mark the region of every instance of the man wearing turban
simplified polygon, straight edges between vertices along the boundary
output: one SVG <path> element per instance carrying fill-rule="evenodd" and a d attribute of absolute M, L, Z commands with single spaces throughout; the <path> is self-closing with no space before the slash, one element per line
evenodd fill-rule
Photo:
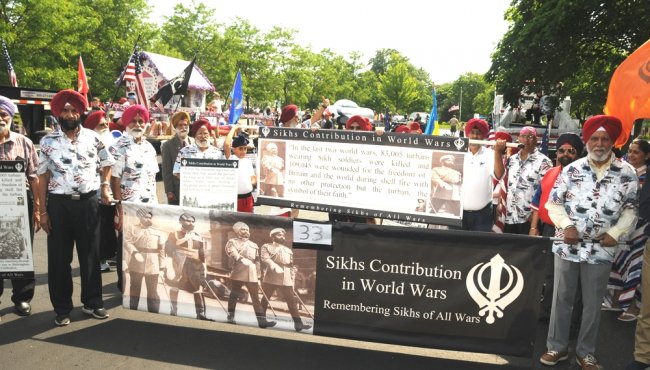
<path fill-rule="evenodd" d="M 460 208 L 462 173 L 455 169 L 455 158 L 453 154 L 444 155 L 439 159 L 441 165 L 432 169 L 431 186 L 432 186 L 431 195 L 431 204 L 432 212 L 437 213 L 447 213 L 457 217 L 460 216 Z"/>
<path fill-rule="evenodd" d="M 179 205 L 180 179 L 173 175 L 173 171 L 179 151 L 183 148 L 194 143 L 194 139 L 189 137 L 190 117 L 187 112 L 176 112 L 171 119 L 171 124 L 175 131 L 175 135 L 161 145 L 162 169 L 162 174 L 164 186 L 168 204 L 175 205 Z"/>
<path fill-rule="evenodd" d="M 39 229 L 40 211 L 40 205 L 37 198 L 39 183 L 37 174 L 38 158 L 34 145 L 31 140 L 23 135 L 14 132 L 10 130 L 16 110 L 16 107 L 10 99 L 0 95 L 0 160 L 5 161 L 23 160 L 25 172 L 29 185 L 23 195 L 27 197 L 30 237 L 33 246 L 34 228 Z M 14 305 L 14 311 L 21 316 L 28 316 L 31 312 L 30 302 L 34 296 L 35 278 L 12 278 L 12 295 L 11 299 Z M 0 278 L 0 297 L 4 289 L 4 280 Z M 26 254 L 25 243 L 21 243 L 22 249 L 17 252 Z"/>
<path fill-rule="evenodd" d="M 40 224 L 42 229 L 48 234 L 48 282 L 50 298 L 56 314 L 55 323 L 58 327 L 70 324 L 70 313 L 73 307 L 72 298 L 72 278 L 70 265 L 74 246 L 76 245 L 81 274 L 81 298 L 83 305 L 83 312 L 98 319 L 105 319 L 109 315 L 103 307 L 101 275 L 99 260 L 99 228 L 98 205 L 96 193 L 101 190 L 101 201 L 105 204 L 110 203 L 109 180 L 114 159 L 95 132 L 81 127 L 81 116 L 86 110 L 86 98 L 75 90 L 62 90 L 53 97 L 50 103 L 52 114 L 56 116 L 60 125 L 60 129 L 52 132 L 41 139 L 38 171 L 39 183 Z M 101 177 L 97 176 L 101 168 Z"/>
<path fill-rule="evenodd" d="M 111 188 L 115 199 L 119 201 L 127 201 L 139 203 L 158 203 L 155 177 L 159 169 L 155 149 L 144 137 L 145 126 L 149 119 L 149 112 L 144 106 L 136 104 L 130 106 L 123 112 L 122 121 L 126 134 L 121 136 L 108 150 L 116 161 L 112 166 Z M 122 267 L 122 248 L 118 247 L 116 260 L 118 279 L 118 289 L 123 292 Z M 118 236 L 118 246 L 122 246 L 122 228 L 123 220 L 121 208 L 121 204 L 117 205 L 119 220 L 117 228 L 120 232 Z"/>
<path fill-rule="evenodd" d="M 493 222 L 492 202 L 493 192 L 493 182 L 499 180 L 505 173 L 503 163 L 498 153 L 505 151 L 505 140 L 496 140 L 494 150 L 479 144 L 469 144 L 469 152 L 464 158 L 463 169 L 466 174 L 472 174 L 463 179 L 462 189 L 463 209 L 462 230 L 490 232 L 492 228 Z M 485 140 L 489 130 L 488 122 L 475 118 L 468 121 L 465 127 L 465 136 L 472 140 Z"/>
<path fill-rule="evenodd" d="M 580 330 L 575 349 L 576 361 L 583 368 L 599 368 L 595 355 L 602 300 L 606 289 L 612 262 L 616 253 L 620 237 L 630 232 L 636 223 L 638 179 L 634 167 L 615 157 L 612 151 L 614 144 L 621 132 L 621 122 L 617 117 L 601 115 L 590 118 L 583 126 L 583 136 L 589 155 L 565 166 L 551 191 L 546 207 L 551 220 L 556 228 L 556 237 L 562 238 L 553 245 L 555 268 L 553 302 L 547 342 L 547 352 L 542 355 L 540 362 L 546 365 L 553 365 L 568 358 L 568 351 L 570 323 L 576 290 L 580 283 L 583 304 Z"/>

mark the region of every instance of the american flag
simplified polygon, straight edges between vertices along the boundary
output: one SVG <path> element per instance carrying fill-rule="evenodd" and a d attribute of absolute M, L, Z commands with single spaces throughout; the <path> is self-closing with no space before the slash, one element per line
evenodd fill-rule
<path fill-rule="evenodd" d="M 140 52 L 136 50 L 131 57 L 127 65 L 123 79 L 126 80 L 127 92 L 135 91 L 138 103 L 149 109 L 149 104 L 142 75 L 142 67 L 140 59 Z"/>
<path fill-rule="evenodd" d="M 11 82 L 12 87 L 18 87 L 17 78 L 10 58 L 6 44 L 3 39 L 2 43 L 4 56 L 7 67 L 7 71 Z"/>

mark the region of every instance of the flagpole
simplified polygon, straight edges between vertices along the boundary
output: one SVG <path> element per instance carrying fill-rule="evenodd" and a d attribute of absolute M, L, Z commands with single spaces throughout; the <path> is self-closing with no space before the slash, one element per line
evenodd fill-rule
<path fill-rule="evenodd" d="M 110 101 L 111 103 L 114 102 L 118 95 L 119 91 L 120 88 L 123 81 L 126 70 L 127 67 L 128 69 L 128 63 L 133 55 L 136 51 L 141 37 L 141 35 L 138 35 L 134 45 L 133 50 L 129 56 L 129 60 L 127 62 L 121 74 L 114 94 L 111 100 Z"/>
<path fill-rule="evenodd" d="M 463 97 L 462 90 L 462 86 L 460 86 L 460 93 L 459 110 L 459 119 L 462 125 L 462 95 Z"/>

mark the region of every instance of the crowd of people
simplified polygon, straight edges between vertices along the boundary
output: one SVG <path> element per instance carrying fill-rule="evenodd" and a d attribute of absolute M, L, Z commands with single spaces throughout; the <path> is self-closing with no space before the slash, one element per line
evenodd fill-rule
<path fill-rule="evenodd" d="M 601 309 L 620 309 L 622 321 L 638 320 L 635 364 L 650 364 L 650 304 L 643 301 L 643 291 L 650 288 L 641 272 L 649 232 L 646 221 L 650 214 L 647 191 L 643 184 L 650 153 L 650 143 L 637 139 L 630 146 L 626 158 L 615 155 L 614 145 L 623 128 L 619 118 L 599 114 L 585 121 L 581 134 L 563 134 L 557 139 L 556 166 L 538 147 L 536 129 L 527 125 L 518 135 L 519 147 L 506 146 L 512 139 L 506 132 L 496 132 L 493 148 L 471 142 L 463 161 L 464 175 L 455 169 L 455 155 L 442 155 L 432 175 L 432 193 L 436 208 L 454 214 L 462 214 L 462 230 L 491 232 L 502 212 L 503 233 L 556 237 L 549 255 L 542 301 L 542 317 L 550 320 L 546 351 L 539 362 L 549 366 L 568 359 L 569 331 L 573 310 L 579 311 L 580 325 L 574 360 L 584 369 L 600 368 L 594 355 Z M 193 215 L 180 215 L 181 229 L 168 236 L 166 241 L 150 229 L 152 214 L 143 210 L 137 214 L 139 223 L 125 227 L 120 200 L 144 204 L 158 203 L 155 178 L 159 169 L 154 148 L 144 137 L 151 118 L 147 108 L 131 103 L 114 123 L 99 109 L 86 115 L 86 98 L 72 90 L 64 90 L 54 95 L 50 106 L 59 126 L 41 140 L 39 156 L 31 140 L 9 130 L 16 109 L 11 100 L 0 96 L 0 160 L 22 159 L 26 162 L 31 235 L 41 227 L 47 234 L 48 264 L 48 286 L 57 326 L 68 325 L 73 307 L 71 266 L 73 249 L 76 244 L 80 267 L 82 312 L 101 320 L 109 316 L 102 303 L 101 262 L 116 253 L 119 291 L 123 291 L 122 239 L 127 247 L 132 309 L 138 306 L 142 281 L 151 293 L 161 271 L 160 258 L 166 254 L 183 259 L 171 297 L 183 290 L 194 294 L 198 318 L 205 319 L 205 259 L 191 247 Z M 228 303 L 228 322 L 235 323 L 235 309 L 244 287 L 248 290 L 260 328 L 276 325 L 265 318 L 270 296 L 279 291 L 286 301 L 297 331 L 310 328 L 300 320 L 290 278 L 291 249 L 285 246 L 285 229 L 271 230 L 271 242 L 259 247 L 249 240 L 248 225 L 239 222 L 232 227 L 237 237 L 228 241 L 225 250 L 231 260 L 231 294 Z M 230 130 L 221 149 L 215 146 L 215 130 L 210 121 L 200 118 L 192 123 L 189 114 L 180 111 L 171 117 L 169 131 L 171 138 L 162 145 L 162 174 L 167 204 L 179 205 L 180 165 L 182 158 L 230 158 L 233 152 L 240 163 L 237 211 L 253 212 L 252 192 L 258 181 L 246 153 L 251 143 L 240 127 Z M 326 98 L 317 110 L 301 117 L 295 104 L 284 107 L 278 116 L 279 126 L 317 129 L 337 128 L 327 109 L 330 102 Z M 34 279 L 14 279 L 12 300 L 18 315 L 30 315 L 34 287 Z M 282 196 L 282 178 L 273 170 L 279 166 L 268 159 L 263 164 L 263 192 Z M 464 125 L 464 135 L 471 140 L 484 140 L 490 135 L 487 121 L 473 118 Z M 373 130 L 372 124 L 366 117 L 350 117 L 341 129 Z M 157 313 L 161 298 L 152 292 L 147 298 L 147 309 Z M 495 183 L 503 187 L 506 196 L 495 202 Z M 270 267 L 262 280 L 256 267 L 261 261 Z M 125 133 L 117 139 L 109 134 L 111 128 L 121 128 Z M 408 126 L 400 132 L 421 133 L 420 127 Z M 115 226 L 120 233 L 110 238 Z M 120 216 L 114 226 L 113 214 Z M 257 291 L 264 293 L 261 302 Z"/>

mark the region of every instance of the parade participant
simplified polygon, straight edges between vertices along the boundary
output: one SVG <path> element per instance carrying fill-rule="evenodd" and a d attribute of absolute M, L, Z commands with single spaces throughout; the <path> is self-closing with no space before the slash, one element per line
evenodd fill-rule
<path fill-rule="evenodd" d="M 641 301 L 640 312 L 636 327 L 635 336 L 634 361 L 627 366 L 625 370 L 644 370 L 650 366 L 650 298 L 650 269 L 650 240 L 646 240 L 645 249 L 643 253 L 641 291 L 641 296 L 646 298 Z M 639 217 L 646 220 L 650 220 L 650 186 L 643 186 L 640 191 L 639 202 Z M 650 226 L 646 226 L 644 233 L 646 237 L 650 237 Z"/>
<path fill-rule="evenodd" d="M 530 206 L 530 202 L 543 176 L 552 166 L 552 161 L 538 150 L 536 146 L 537 142 L 536 129 L 530 126 L 526 126 L 520 130 L 518 141 L 523 144 L 523 148 L 517 153 L 513 155 L 508 159 L 506 167 L 508 171 L 505 225 L 505 232 L 516 234 L 528 234 L 530 227 L 530 218 L 532 214 L 532 210 Z"/>
<path fill-rule="evenodd" d="M 451 136 L 456 136 L 456 133 L 458 129 L 459 121 L 454 114 L 450 120 L 449 119 L 450 130 Z"/>
<path fill-rule="evenodd" d="M 327 109 L 330 104 L 329 99 L 323 98 L 322 102 L 319 108 L 310 118 L 305 120 L 302 123 L 298 114 L 298 107 L 295 105 L 288 105 L 283 108 L 282 109 L 280 117 L 280 125 L 283 127 L 292 128 L 290 127 L 299 128 L 305 128 L 320 127 L 319 123 L 323 115 L 323 112 Z"/>
<path fill-rule="evenodd" d="M 179 216 L 180 229 L 169 233 L 165 246 L 166 255 L 171 256 L 173 268 L 175 272 L 170 291 L 171 310 L 170 314 L 174 316 L 177 315 L 178 303 L 178 297 L 181 289 L 193 295 L 197 318 L 201 320 L 209 320 L 206 316 L 206 309 L 205 298 L 203 294 L 203 290 L 206 286 L 207 267 L 205 263 L 205 246 L 202 238 L 194 229 L 195 217 L 187 213 L 184 213 Z"/>
<path fill-rule="evenodd" d="M 107 259 L 112 258 L 116 255 L 117 239 L 114 227 L 114 220 L 116 208 L 113 204 L 100 204 L 99 205 L 100 229 L 100 267 L 102 272 L 106 272 L 110 271 L 110 267 L 106 261 Z M 93 130 L 99 135 L 100 139 L 106 148 L 110 147 L 115 142 L 115 138 L 109 130 L 109 124 L 104 110 L 96 110 L 86 117 L 82 125 L 88 129 Z"/>
<path fill-rule="evenodd" d="M 494 150 L 479 144 L 469 144 L 469 154 L 465 155 L 463 169 L 465 173 L 472 174 L 463 179 L 462 189 L 463 209 L 462 226 L 463 230 L 488 232 L 492 230 L 493 220 L 492 198 L 493 194 L 493 182 L 501 179 L 505 171 L 499 153 L 505 150 L 505 140 L 499 138 L 496 142 Z M 481 119 L 471 119 L 465 126 L 465 135 L 471 140 L 485 140 L 489 130 L 488 123 Z"/>
<path fill-rule="evenodd" d="M 266 145 L 265 148 L 266 154 L 262 157 L 261 164 L 261 174 L 262 178 L 261 183 L 261 188 L 262 194 L 275 197 L 284 197 L 284 159 L 278 155 L 278 146 L 272 142 Z"/>
<path fill-rule="evenodd" d="M 81 275 L 81 300 L 84 305 L 82 311 L 98 319 L 106 319 L 109 315 L 103 307 L 101 275 L 99 260 L 99 222 L 96 192 L 101 188 L 101 199 L 104 204 L 110 202 L 109 186 L 110 168 L 114 162 L 112 155 L 107 151 L 96 133 L 81 127 L 80 117 L 86 106 L 86 99 L 79 93 L 73 90 L 62 90 L 53 97 L 50 103 L 52 113 L 57 117 L 61 130 L 54 131 L 41 139 L 38 173 L 40 186 L 39 187 L 40 221 L 41 227 L 48 235 L 48 283 L 50 298 L 56 314 L 55 325 L 64 326 L 70 324 L 70 313 L 73 307 L 72 298 L 73 285 L 70 265 L 74 246 L 76 245 Z M 97 174 L 101 167 L 101 184 Z"/>
<path fill-rule="evenodd" d="M 637 319 L 638 311 L 637 302 L 641 302 L 640 288 L 643 257 L 643 250 L 647 240 L 644 231 L 648 221 L 643 218 L 639 218 L 634 230 L 628 238 L 632 242 L 628 247 L 619 249 L 612 265 L 612 269 L 608 283 L 608 290 L 603 303 L 603 309 L 622 311 L 617 320 L 622 321 L 633 321 Z M 645 185 L 647 163 L 650 156 L 650 143 L 643 139 L 635 139 L 629 147 L 627 155 L 627 162 L 635 168 L 639 181 L 640 189 Z"/>
<path fill-rule="evenodd" d="M 140 298 L 142 282 L 144 280 L 146 285 L 147 297 L 147 308 L 149 312 L 158 313 L 160 304 L 160 298 L 157 291 L 159 278 L 163 273 L 162 267 L 164 260 L 164 248 L 162 234 L 158 231 L 152 228 L 152 221 L 153 213 L 149 209 L 141 208 L 136 211 L 136 215 L 139 220 L 139 224 L 133 225 L 125 226 L 124 237 L 124 242 L 128 264 L 129 279 L 130 287 L 129 291 L 130 299 L 129 305 L 130 309 L 137 310 Z"/>
<path fill-rule="evenodd" d="M 214 98 L 207 106 L 208 111 L 218 113 L 216 114 L 220 114 L 222 113 L 222 109 L 224 102 L 218 92 L 215 92 Z"/>
<path fill-rule="evenodd" d="M 223 153 L 216 147 L 210 144 L 211 135 L 213 131 L 211 124 L 207 119 L 203 118 L 194 122 L 190 130 L 190 136 L 194 138 L 194 143 L 182 148 L 178 154 L 173 169 L 173 174 L 180 179 L 181 159 L 188 158 L 217 159 L 224 159 Z"/>
<path fill-rule="evenodd" d="M 372 131 L 372 125 L 368 118 L 356 115 L 349 118 L 345 125 L 345 129 L 348 130 Z M 410 133 L 410 127 L 409 130 Z"/>
<path fill-rule="evenodd" d="M 144 106 L 137 104 L 128 107 L 121 117 L 125 127 L 126 134 L 121 136 L 109 149 L 110 154 L 114 157 L 115 161 L 112 167 L 111 190 L 116 201 L 126 201 L 140 203 L 158 203 L 156 187 L 156 174 L 159 170 L 155 149 L 144 137 L 144 128 L 149 119 L 149 112 Z M 117 226 L 119 232 L 116 263 L 118 278 L 118 289 L 123 292 L 122 255 L 122 233 L 123 217 L 122 206 L 118 203 L 116 207 L 119 220 Z"/>
<path fill-rule="evenodd" d="M 262 302 L 263 317 L 266 317 L 266 312 L 270 303 L 268 299 L 273 296 L 276 290 L 279 290 L 287 304 L 290 313 L 294 322 L 294 327 L 296 331 L 309 330 L 312 326 L 303 323 L 300 316 L 296 294 L 294 290 L 296 268 L 293 263 L 293 251 L 285 245 L 285 230 L 281 228 L 274 228 L 270 233 L 273 242 L 264 244 L 261 249 L 261 261 L 264 267 L 265 271 L 262 283 L 262 287 L 264 295 Z"/>
<path fill-rule="evenodd" d="M 173 175 L 173 169 L 180 149 L 194 143 L 194 139 L 188 137 L 190 122 L 190 115 L 186 112 L 176 112 L 171 119 L 171 124 L 176 133 L 172 138 L 166 141 L 161 145 L 162 171 L 163 182 L 168 204 L 179 205 L 179 199 L 180 182 L 179 178 Z"/>
<path fill-rule="evenodd" d="M 267 321 L 261 305 L 258 294 L 260 273 L 259 258 L 259 249 L 256 243 L 249 240 L 250 236 L 249 226 L 242 222 L 238 222 L 233 225 L 233 231 L 237 234 L 236 238 L 229 239 L 225 247 L 225 251 L 229 258 L 229 264 L 231 268 L 230 276 L 231 280 L 231 293 L 228 302 L 228 314 L 227 319 L 229 323 L 235 324 L 235 312 L 237 301 L 246 296 L 242 289 L 245 285 L 250 296 L 257 319 L 260 328 L 272 327 L 277 324 L 273 321 Z"/>
<path fill-rule="evenodd" d="M 38 157 L 32 141 L 23 135 L 11 131 L 10 128 L 17 108 L 10 99 L 0 95 L 0 161 L 6 161 L 23 160 L 27 181 L 26 199 L 27 199 L 30 235 L 31 243 L 33 247 L 34 232 L 40 228 L 40 205 L 37 196 L 39 189 L 39 180 L 37 175 Z M 31 301 L 34 296 L 35 278 L 12 278 L 12 294 L 11 299 L 14 305 L 14 312 L 21 316 L 27 316 L 31 314 Z M 4 279 L 0 278 L 0 297 L 4 290 Z"/>
<path fill-rule="evenodd" d="M 630 165 L 615 157 L 612 151 L 614 145 L 622 130 L 621 120 L 613 116 L 599 115 L 588 119 L 583 126 L 583 137 L 586 142 L 588 156 L 577 160 L 565 167 L 555 183 L 546 206 L 551 220 L 556 227 L 556 235 L 563 240 L 554 242 L 555 268 L 553 300 L 547 340 L 547 352 L 540 357 L 541 364 L 552 365 L 568 358 L 569 328 L 577 286 L 581 287 L 583 304 L 581 325 L 575 351 L 577 363 L 584 369 L 600 369 L 595 354 L 602 300 L 612 263 L 620 237 L 632 229 L 636 221 L 638 180 L 634 170 Z"/>
<path fill-rule="evenodd" d="M 254 207 L 254 201 L 252 192 L 257 183 L 257 179 L 252 161 L 246 157 L 249 141 L 243 134 L 235 135 L 242 130 L 240 126 L 237 126 L 231 130 L 226 138 L 226 143 L 225 147 L 231 147 L 239 162 L 237 173 L 238 173 L 238 196 L 237 211 L 242 212 L 253 213 Z"/>
<path fill-rule="evenodd" d="M 532 214 L 529 235 L 534 236 L 542 235 L 548 237 L 553 237 L 555 234 L 555 226 L 548 215 L 548 211 L 543 207 L 546 203 L 557 178 L 564 167 L 582 156 L 584 145 L 581 139 L 577 134 L 570 133 L 566 133 L 559 136 L 556 142 L 557 152 L 556 166 L 550 169 L 544 176 L 531 202 Z M 545 321 L 549 319 L 551 310 L 553 286 L 554 257 L 554 253 L 546 253 L 545 276 L 542 295 L 540 318 Z"/>

